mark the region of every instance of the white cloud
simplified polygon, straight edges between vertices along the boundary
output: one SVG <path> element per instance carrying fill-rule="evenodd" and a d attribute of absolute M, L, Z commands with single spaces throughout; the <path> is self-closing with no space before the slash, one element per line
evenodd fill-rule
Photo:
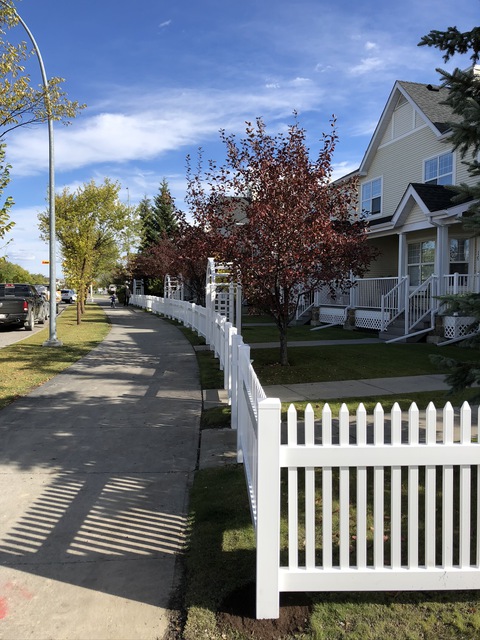
<path fill-rule="evenodd" d="M 342 162 L 338 163 L 334 163 L 332 166 L 332 181 L 336 180 L 345 176 L 357 170 L 359 165 L 357 164 L 346 162 Z"/>
<path fill-rule="evenodd" d="M 160 23 L 159 27 L 162 28 L 169 27 L 172 22 L 172 20 L 168 20 L 161 23 Z"/>
<path fill-rule="evenodd" d="M 112 97 L 109 111 L 90 117 L 86 113 L 68 128 L 55 127 L 55 162 L 57 171 L 67 171 L 90 165 L 105 163 L 117 165 L 128 162 L 150 160 L 168 152 L 191 146 L 197 148 L 204 140 L 217 138 L 220 127 L 230 132 L 244 131 L 244 122 L 261 116 L 268 120 L 290 116 L 295 109 L 300 112 L 317 108 L 323 97 L 323 90 L 307 79 L 299 77 L 278 85 L 275 92 L 269 91 L 265 87 L 257 92 L 183 90 L 179 91 L 163 91 L 160 95 L 130 90 L 128 97 L 123 92 Z M 40 128 L 19 131 L 8 147 L 8 158 L 18 176 L 33 175 L 46 171 L 48 160 L 45 131 Z M 112 107 L 114 103 L 122 106 L 122 113 Z M 132 95 L 141 96 L 133 101 Z"/>
<path fill-rule="evenodd" d="M 360 64 L 352 66 L 350 70 L 351 73 L 356 75 L 359 74 L 368 74 L 379 69 L 384 68 L 387 63 L 383 58 L 373 57 L 368 57 L 370 58 L 365 58 L 360 61 Z"/>
<path fill-rule="evenodd" d="M 297 77 L 292 80 L 292 84 L 295 86 L 302 86 L 310 84 L 312 81 L 308 78 L 301 77 Z"/>

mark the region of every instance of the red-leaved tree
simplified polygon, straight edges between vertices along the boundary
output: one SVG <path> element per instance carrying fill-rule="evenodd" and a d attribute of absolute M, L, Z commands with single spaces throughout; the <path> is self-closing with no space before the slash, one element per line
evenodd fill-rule
<path fill-rule="evenodd" d="M 135 256 L 133 270 L 135 277 L 144 278 L 142 277 L 164 279 L 165 275 L 172 272 L 172 266 L 175 260 L 176 253 L 174 240 L 163 233 L 154 244 L 152 244 Z"/>
<path fill-rule="evenodd" d="M 337 140 L 334 120 L 329 134 L 322 134 L 323 146 L 315 160 L 311 160 L 306 143 L 306 131 L 298 125 L 297 117 L 286 134 L 268 135 L 262 118 L 258 118 L 255 124 L 247 123 L 246 137 L 237 143 L 235 136 L 221 131 L 221 138 L 226 147 L 226 162 L 221 166 L 210 160 L 207 170 L 203 170 L 201 152 L 196 172 L 187 163 L 187 200 L 197 224 L 209 233 L 211 244 L 222 261 L 231 262 L 249 303 L 271 316 L 278 327 L 280 339 L 280 364 L 288 365 L 287 328 L 295 316 L 300 296 L 321 285 L 348 286 L 351 271 L 356 275 L 364 273 L 373 256 L 366 244 L 366 223 L 356 212 L 357 186 L 354 180 L 332 183 L 332 157 Z"/>
<path fill-rule="evenodd" d="M 203 227 L 188 222 L 183 212 L 177 212 L 178 227 L 175 234 L 175 259 L 173 265 L 176 274 L 180 275 L 189 288 L 194 301 L 199 304 L 205 304 L 206 272 L 208 258 L 215 254 L 214 239 Z"/>

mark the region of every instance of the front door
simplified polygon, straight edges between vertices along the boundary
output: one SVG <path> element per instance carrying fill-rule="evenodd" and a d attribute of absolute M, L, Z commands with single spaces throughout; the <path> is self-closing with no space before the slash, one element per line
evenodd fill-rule
<path fill-rule="evenodd" d="M 407 262 L 407 267 L 410 280 L 410 289 L 414 290 L 434 273 L 435 259 L 435 240 L 429 240 L 425 241 L 408 243 Z"/>

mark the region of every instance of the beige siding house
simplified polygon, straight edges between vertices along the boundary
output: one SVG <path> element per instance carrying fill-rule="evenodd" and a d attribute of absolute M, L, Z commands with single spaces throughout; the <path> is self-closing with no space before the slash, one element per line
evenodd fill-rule
<path fill-rule="evenodd" d="M 315 304 L 319 309 L 320 322 L 346 322 L 364 328 L 379 329 L 380 337 L 404 340 L 406 336 L 421 337 L 438 327 L 439 302 L 437 296 L 446 293 L 478 290 L 478 273 L 480 269 L 480 240 L 465 230 L 461 220 L 470 203 L 459 205 L 453 202 L 454 193 L 446 186 L 471 182 L 465 166 L 449 141 L 449 124 L 454 118 L 449 107 L 442 104 L 448 89 L 432 85 L 398 81 L 394 86 L 361 164 L 355 173 L 359 179 L 359 204 L 369 219 L 369 242 L 379 250 L 379 257 L 372 265 L 367 278 L 357 280 L 348 297 L 344 294 L 331 298 L 328 292 L 317 292 Z M 456 338 L 450 330 L 445 338 Z"/>

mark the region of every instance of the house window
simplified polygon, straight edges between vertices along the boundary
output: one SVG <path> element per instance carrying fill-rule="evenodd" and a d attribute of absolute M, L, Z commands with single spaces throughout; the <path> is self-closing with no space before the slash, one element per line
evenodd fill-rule
<path fill-rule="evenodd" d="M 430 277 L 434 273 L 435 241 L 424 241 L 426 242 L 413 243 L 408 245 L 408 274 L 410 277 L 410 286 L 418 286 Z"/>
<path fill-rule="evenodd" d="M 426 159 L 424 167 L 425 183 L 428 184 L 449 185 L 453 184 L 453 153 L 446 153 L 427 160 Z"/>
<path fill-rule="evenodd" d="M 371 181 L 362 184 L 362 212 L 372 215 L 377 215 L 381 213 L 381 199 L 382 181 L 380 177 Z"/>
<path fill-rule="evenodd" d="M 468 274 L 469 252 L 469 239 L 450 238 L 450 274 L 458 273 L 461 274 Z"/>

